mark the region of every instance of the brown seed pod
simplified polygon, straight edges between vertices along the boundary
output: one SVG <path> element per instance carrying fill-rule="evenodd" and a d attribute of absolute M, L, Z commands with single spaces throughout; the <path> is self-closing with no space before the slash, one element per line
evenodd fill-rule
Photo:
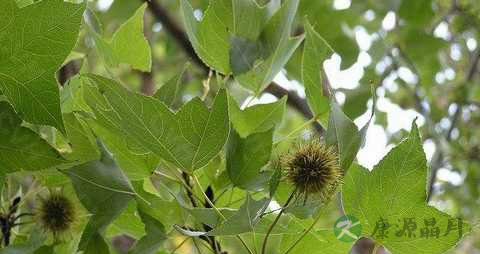
<path fill-rule="evenodd" d="M 37 219 L 42 227 L 47 231 L 53 233 L 54 236 L 58 236 L 58 235 L 67 231 L 71 228 L 75 220 L 75 210 L 72 201 L 62 194 L 57 192 L 51 192 L 47 198 L 41 199 L 41 203 L 37 213 Z"/>
<path fill-rule="evenodd" d="M 326 201 L 332 197 L 335 192 L 337 187 L 343 182 L 343 171 L 339 165 L 339 160 L 337 155 L 332 148 L 317 140 L 313 140 L 306 143 L 297 144 L 288 154 L 282 156 L 281 161 L 287 180 L 295 187 L 297 193 L 304 196 L 306 200 L 309 195 L 317 195 L 322 199 Z"/>

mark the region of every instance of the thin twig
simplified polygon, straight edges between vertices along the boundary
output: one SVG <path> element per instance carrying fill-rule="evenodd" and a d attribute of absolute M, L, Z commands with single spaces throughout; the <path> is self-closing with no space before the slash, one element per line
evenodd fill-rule
<path fill-rule="evenodd" d="M 277 224 L 281 216 L 285 210 L 285 209 L 289 204 L 295 195 L 296 191 L 297 190 L 294 190 L 289 197 L 283 206 L 284 210 L 283 208 L 278 214 L 275 219 L 270 226 L 265 236 L 262 246 L 262 254 L 265 254 L 267 244 L 268 240 L 269 237 L 276 224 Z"/>
<path fill-rule="evenodd" d="M 434 154 L 434 160 L 432 164 L 430 177 L 428 184 L 427 201 L 431 200 L 433 192 L 433 186 L 435 182 L 438 171 L 443 165 L 444 154 L 437 145 L 439 151 Z M 478 66 L 480 59 L 480 49 L 477 49 L 475 52 L 468 71 L 466 77 L 465 82 L 467 83 L 472 82 L 477 72 Z M 447 142 L 451 141 L 452 137 L 453 130 L 455 129 L 457 123 L 460 118 L 462 110 L 462 105 L 458 105 L 451 119 L 451 124 L 448 130 L 445 138 Z"/>
<path fill-rule="evenodd" d="M 200 190 L 203 194 L 207 203 L 213 208 L 224 221 L 227 219 L 213 203 L 210 199 L 205 193 L 197 177 L 193 174 L 193 176 L 194 180 L 200 189 Z M 236 238 L 240 240 L 243 245 L 250 254 L 253 254 L 252 250 L 251 250 L 241 236 L 237 235 L 236 234 Z"/>
<path fill-rule="evenodd" d="M 192 238 L 194 245 L 196 248 L 199 254 L 203 254 L 202 253 L 195 239 L 196 238 Z"/>
<path fill-rule="evenodd" d="M 191 238 L 187 237 L 184 239 L 184 240 L 171 251 L 170 254 L 174 254 L 176 250 L 177 250 L 183 246 L 183 244 L 184 244 Z"/>

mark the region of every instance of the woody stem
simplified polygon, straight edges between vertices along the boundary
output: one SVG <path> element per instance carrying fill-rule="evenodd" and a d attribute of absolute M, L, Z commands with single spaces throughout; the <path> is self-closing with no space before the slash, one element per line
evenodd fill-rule
<path fill-rule="evenodd" d="M 262 247 L 262 254 L 265 254 L 268 239 L 273 229 L 278 222 L 285 209 L 291 201 L 293 198 L 296 192 L 296 189 L 295 189 L 287 200 L 278 214 L 273 222 L 270 226 L 265 236 Z"/>
<path fill-rule="evenodd" d="M 198 179 L 193 173 L 192 175 L 194 180 L 200 190 L 204 196 L 206 201 L 217 213 L 225 222 L 226 218 L 220 211 L 213 203 L 208 196 L 204 192 L 199 180 Z M 253 254 L 253 253 L 250 249 L 246 243 L 240 235 L 237 235 L 236 238 L 239 239 L 239 240 L 248 252 L 249 254 Z"/>

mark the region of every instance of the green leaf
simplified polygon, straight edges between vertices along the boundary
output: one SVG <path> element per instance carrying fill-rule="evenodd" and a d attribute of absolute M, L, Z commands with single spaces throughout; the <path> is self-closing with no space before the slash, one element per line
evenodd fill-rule
<path fill-rule="evenodd" d="M 279 162 L 272 162 L 275 163 L 275 164 L 273 173 L 269 181 L 269 193 L 270 197 L 274 197 L 275 194 L 280 183 L 282 176 L 282 169 Z"/>
<path fill-rule="evenodd" d="M 245 203 L 241 206 L 239 210 L 226 220 L 220 225 L 209 232 L 195 231 L 186 230 L 175 224 L 175 228 L 181 233 L 188 236 L 196 236 L 207 235 L 214 236 L 219 235 L 223 236 L 230 235 L 237 235 L 242 233 L 251 232 L 253 231 L 255 226 L 261 218 L 260 217 L 268 206 L 270 202 L 270 199 L 262 199 L 257 201 L 251 198 L 252 197 L 248 194 L 245 200 Z"/>
<path fill-rule="evenodd" d="M 202 59 L 205 64 L 219 72 L 226 74 L 230 72 L 229 57 L 229 37 L 227 27 L 224 23 L 225 22 L 228 14 L 225 10 L 221 10 L 223 1 L 212 1 L 211 4 L 205 12 L 201 22 L 197 21 L 193 13 L 193 9 L 188 0 L 180 0 L 181 7 L 181 11 L 187 34 L 192 45 L 197 55 Z"/>
<path fill-rule="evenodd" d="M 79 116 L 73 113 L 63 115 L 67 135 L 72 152 L 69 154 L 65 155 L 67 159 L 71 160 L 75 160 L 78 162 L 85 162 L 99 159 L 100 153 L 97 147 L 95 138 L 84 120 Z"/>
<path fill-rule="evenodd" d="M 100 35 L 93 32 L 96 45 L 100 53 L 105 59 L 107 64 L 113 67 L 117 66 L 121 63 L 125 63 L 130 65 L 134 69 L 146 72 L 151 71 L 151 50 L 148 42 L 144 36 L 143 31 L 143 27 L 144 13 L 148 3 L 145 3 L 137 9 L 133 16 L 128 19 L 125 23 L 123 23 L 115 33 L 110 41 L 106 40 Z"/>
<path fill-rule="evenodd" d="M 144 3 L 141 7 L 138 8 L 134 15 L 123 24 L 120 27 L 114 34 L 111 43 L 112 49 L 119 63 L 128 63 L 134 68 L 143 71 L 150 71 L 151 67 L 151 51 L 148 42 L 143 34 L 143 27 L 144 13 L 148 3 Z"/>
<path fill-rule="evenodd" d="M 328 122 L 329 98 L 324 93 L 324 84 L 327 78 L 323 68 L 323 62 L 329 58 L 334 52 L 330 46 L 314 29 L 308 21 L 305 23 L 306 39 L 303 52 L 301 73 L 308 104 L 313 113 L 324 126 L 326 126 Z"/>
<path fill-rule="evenodd" d="M 3 193 L 3 187 L 5 183 L 5 180 L 6 174 L 2 169 L 0 172 L 0 193 Z"/>
<path fill-rule="evenodd" d="M 363 138 L 354 122 L 346 116 L 336 102 L 332 100 L 331 105 L 331 110 L 329 118 L 329 123 L 326 135 L 326 140 L 327 144 L 336 146 L 339 154 L 340 160 L 340 165 L 342 169 L 346 172 L 352 163 L 355 158 L 357 153 L 361 146 Z"/>
<path fill-rule="evenodd" d="M 27 254 L 36 253 L 35 251 L 41 247 L 47 238 L 47 236 L 45 232 L 41 230 L 37 229 L 34 229 L 31 233 L 28 238 L 24 243 L 18 244 L 14 244 L 4 248 L 0 249 L 0 254 Z"/>
<path fill-rule="evenodd" d="M 230 52 L 230 64 L 232 71 L 234 75 L 240 75 L 247 72 L 254 67 L 256 60 L 261 58 L 263 54 L 263 50 L 262 45 L 258 42 L 236 36 L 232 36 L 230 41 L 231 47 Z"/>
<path fill-rule="evenodd" d="M 15 0 L 17 4 L 18 7 L 21 8 L 22 8 L 29 5 L 34 3 L 34 0 Z"/>
<path fill-rule="evenodd" d="M 89 108 L 84 99 L 83 93 L 83 89 L 81 89 L 81 78 L 77 75 L 69 80 L 60 91 L 60 99 L 62 111 L 64 113 L 71 113 L 75 111 L 81 111 L 90 112 Z"/>
<path fill-rule="evenodd" d="M 252 63 L 256 58 L 262 49 L 257 41 L 266 21 L 268 13 L 266 8 L 259 7 L 255 1 L 251 0 L 235 0 L 231 1 L 219 0 L 211 0 L 202 20 L 198 22 L 193 14 L 193 9 L 187 0 L 181 0 L 181 11 L 187 34 L 197 55 L 202 59 L 205 64 L 219 72 L 225 74 L 230 73 L 233 68 L 234 73 L 242 72 L 251 67 Z M 215 44 L 215 48 L 210 46 Z"/>
<path fill-rule="evenodd" d="M 99 93 L 97 89 L 90 87 L 82 76 L 82 86 L 79 93 L 85 95 L 85 102 L 87 105 L 87 111 L 92 111 L 95 115 L 96 119 L 86 118 L 88 124 L 99 138 L 102 140 L 108 149 L 113 155 L 118 164 L 131 180 L 138 180 L 150 175 L 157 165 L 160 159 L 158 156 L 141 148 L 132 137 L 124 135 L 118 116 L 113 110 L 106 99 Z"/>
<path fill-rule="evenodd" d="M 106 151 L 102 151 L 102 156 L 100 160 L 86 163 L 64 171 L 70 178 L 74 187 L 78 198 L 82 204 L 92 215 L 83 233 L 79 246 L 79 250 L 87 250 L 94 247 L 91 246 L 103 241 L 103 237 L 99 236 L 112 221 L 119 216 L 136 194 L 127 178 L 117 166 L 113 160 Z"/>
<path fill-rule="evenodd" d="M 157 166 L 159 162 L 160 158 L 156 155 L 152 153 L 137 153 L 122 136 L 120 131 L 109 129 L 102 125 L 104 123 L 90 119 L 88 123 L 95 133 L 103 142 L 107 148 L 112 154 L 117 164 L 125 173 L 131 181 L 143 179 L 146 177 L 150 176 Z"/>
<path fill-rule="evenodd" d="M 434 12 L 432 6 L 432 0 L 425 0 L 421 1 L 411 0 L 402 0 L 398 12 L 399 18 L 406 22 L 408 26 L 409 25 L 418 26 L 420 27 L 429 25 L 429 24 L 434 16 Z"/>
<path fill-rule="evenodd" d="M 184 207 L 195 219 L 198 223 L 202 223 L 211 226 L 209 227 L 214 227 L 220 224 L 223 220 L 223 219 L 214 208 L 200 208 L 196 207 L 192 208 Z M 237 212 L 237 210 L 226 208 L 218 208 L 219 211 L 227 218 L 231 216 L 235 213 Z"/>
<path fill-rule="evenodd" d="M 249 107 L 244 110 L 240 110 L 240 109 L 235 101 L 231 96 L 229 99 L 229 111 L 230 119 L 234 127 L 240 136 L 240 137 L 244 138 L 254 133 L 264 132 L 280 124 L 283 119 L 287 97 L 285 96 L 276 102 L 267 104 L 260 104 Z"/>
<path fill-rule="evenodd" d="M 346 100 L 342 108 L 345 114 L 351 119 L 355 119 L 363 114 L 367 109 L 367 103 L 371 96 L 371 91 L 370 86 L 365 85 L 361 85 L 354 89 L 339 89 L 339 91 L 344 92 Z"/>
<path fill-rule="evenodd" d="M 34 252 L 34 254 L 47 254 L 54 253 L 54 247 L 52 246 L 45 246 L 45 245 L 41 247 Z"/>
<path fill-rule="evenodd" d="M 225 221 L 219 226 L 215 228 L 211 231 L 206 234 L 208 235 L 237 235 L 242 233 L 251 232 L 253 231 L 255 226 L 261 219 L 260 215 L 264 212 L 270 203 L 270 199 L 253 200 L 249 194 L 248 194 L 245 200 L 245 202 L 240 208 L 237 213 L 234 214 Z"/>
<path fill-rule="evenodd" d="M 0 101 L 0 170 L 3 174 L 22 170 L 31 171 L 49 168 L 67 162 L 61 156 L 57 150 L 51 146 L 35 132 L 28 128 L 21 126 L 22 121 L 15 113 L 12 107 L 6 101 Z"/>
<path fill-rule="evenodd" d="M 324 254 L 322 253 L 340 254 L 349 253 L 353 243 L 346 243 L 336 239 L 332 229 L 326 230 L 321 230 L 309 232 L 289 253 L 294 254 L 302 254 L 306 253 L 313 254 Z M 285 234 L 282 240 L 280 249 L 285 251 L 291 247 L 301 234 Z"/>
<path fill-rule="evenodd" d="M 24 120 L 36 124 L 51 125 L 64 132 L 64 127 L 61 114 L 58 85 L 55 79 L 55 74 L 76 43 L 85 4 L 73 4 L 58 0 L 43 0 L 19 9 L 14 0 L 0 0 L 0 18 L 0 46 L 0 89 Z"/>
<path fill-rule="evenodd" d="M 221 89 L 218 93 L 214 101 L 210 112 L 203 102 L 197 97 L 193 99 L 182 107 L 176 115 L 184 138 L 189 144 L 193 145 L 193 158 L 191 159 L 190 166 L 185 168 L 192 170 L 203 167 L 213 158 L 218 154 L 223 147 L 228 136 L 229 131 L 228 102 L 225 89 Z"/>
<path fill-rule="evenodd" d="M 92 254 L 103 253 L 107 254 L 110 253 L 109 247 L 108 246 L 103 237 L 97 232 L 95 232 L 91 237 L 89 242 L 85 249 L 84 249 L 82 253 L 87 254 Z"/>
<path fill-rule="evenodd" d="M 187 69 L 190 65 L 191 64 L 187 63 L 179 74 L 176 75 L 169 80 L 161 87 L 157 90 L 153 96 L 155 98 L 161 101 L 166 105 L 171 108 L 173 105 L 178 96 L 182 79 Z"/>
<path fill-rule="evenodd" d="M 262 54 L 257 54 L 263 56 L 255 61 L 251 69 L 247 72 L 235 76 L 235 79 L 243 86 L 253 91 L 256 95 L 260 94 L 263 90 L 274 78 L 287 62 L 295 50 L 303 40 L 303 36 L 290 38 L 292 26 L 298 6 L 299 0 L 288 0 L 283 3 L 281 8 L 275 13 L 265 26 L 260 37 L 260 41 L 262 44 Z M 244 42 L 236 47 L 245 48 Z M 244 58 L 240 58 L 239 61 L 245 61 Z M 248 62 L 252 62 L 250 59 Z"/>
<path fill-rule="evenodd" d="M 303 35 L 291 39 L 290 35 L 299 0 L 288 0 L 268 21 L 269 13 L 268 8 L 260 7 L 252 0 L 243 1 L 237 0 L 232 1 L 212 0 L 201 22 L 197 21 L 193 14 L 193 9 L 187 0 L 181 0 L 181 7 L 183 18 L 188 36 L 197 54 L 208 66 L 217 71 L 226 74 L 233 72 L 237 81 L 243 86 L 249 89 L 258 95 L 273 79 L 277 73 L 281 70 L 303 39 Z"/>
<path fill-rule="evenodd" d="M 123 211 L 108 227 L 104 236 L 108 239 L 118 235 L 125 234 L 130 236 L 136 239 L 143 237 L 146 233 L 142 224 L 141 218 L 139 216 L 137 210 L 137 204 L 134 202 L 129 202 L 127 207 Z"/>
<path fill-rule="evenodd" d="M 139 209 L 139 214 L 145 226 L 146 235 L 137 241 L 133 248 L 128 254 L 153 254 L 157 253 L 158 249 L 162 246 L 167 237 L 164 227 L 162 223 L 143 211 Z"/>
<path fill-rule="evenodd" d="M 374 239 L 378 243 L 384 246 L 392 253 L 414 253 L 420 251 L 424 253 L 443 253 L 457 244 L 457 243 L 469 229 L 468 224 L 462 223 L 463 233 L 459 235 L 459 231 L 455 230 L 444 236 L 450 216 L 426 204 L 426 188 L 427 164 L 421 140 L 417 126 L 413 123 L 409 137 L 391 150 L 371 172 L 357 165 L 348 171 L 343 188 L 343 204 L 346 214 L 352 215 L 358 218 L 361 222 L 363 230 L 362 234 Z M 436 223 L 433 227 L 437 227 L 441 230 L 440 238 L 431 237 L 427 238 L 421 237 L 420 228 L 425 228 L 424 221 L 435 217 Z M 404 227 L 404 219 L 412 218 L 417 227 L 414 232 L 415 236 L 404 234 L 400 236 L 395 235 Z M 379 237 L 377 233 L 373 235 L 377 223 L 381 225 L 380 218 L 387 220 L 390 225 L 388 238 Z"/>
<path fill-rule="evenodd" d="M 355 8 L 356 3 L 362 3 L 364 2 L 356 1 L 352 2 L 352 7 L 344 10 L 335 10 L 331 2 L 321 1 L 300 0 L 299 17 L 308 17 L 309 23 L 313 25 L 315 30 L 330 44 L 335 52 L 342 57 L 340 69 L 344 69 L 354 64 L 357 60 L 359 52 L 359 47 L 352 32 L 350 32 L 357 24 L 362 24 L 363 18 L 358 9 L 364 8 L 363 6 Z"/>
<path fill-rule="evenodd" d="M 242 139 L 235 131 L 231 132 L 227 145 L 226 156 L 226 169 L 230 179 L 234 185 L 240 188 L 248 190 L 257 190 L 263 187 L 267 183 L 270 176 L 267 172 L 260 172 L 261 168 L 269 162 L 272 149 L 272 144 L 273 128 L 264 132 L 256 133 Z"/>
<path fill-rule="evenodd" d="M 210 111 L 199 98 L 195 98 L 183 106 L 176 115 L 172 112 L 161 102 L 154 98 L 145 96 L 128 91 L 115 81 L 94 75 L 88 75 L 85 79 L 98 86 L 99 91 L 88 84 L 86 97 L 89 105 L 94 111 L 97 118 L 103 122 L 110 123 L 112 128 L 121 130 L 125 138 L 143 149 L 154 153 L 184 170 L 191 171 L 205 166 L 211 159 L 215 157 L 222 148 L 227 138 L 229 130 L 227 97 L 224 89 L 219 90 Z M 106 99 L 108 103 L 100 105 L 101 101 Z"/>
<path fill-rule="evenodd" d="M 137 202 L 138 210 L 142 219 L 145 223 L 145 220 L 141 214 L 147 215 L 151 218 L 161 223 L 165 226 L 166 231 L 170 231 L 173 225 L 174 224 L 183 223 L 184 213 L 183 208 L 182 210 L 181 202 L 177 202 L 176 200 L 164 200 L 158 196 L 146 191 L 144 186 L 148 183 L 152 184 L 148 178 L 144 180 L 133 181 L 132 184 L 135 190 L 138 194 L 137 198 Z M 147 236 L 147 238 L 150 230 L 146 227 Z M 149 203 L 147 204 L 143 199 L 147 200 Z M 142 200 L 138 199 L 141 195 Z M 144 225 L 148 226 L 148 224 Z"/>

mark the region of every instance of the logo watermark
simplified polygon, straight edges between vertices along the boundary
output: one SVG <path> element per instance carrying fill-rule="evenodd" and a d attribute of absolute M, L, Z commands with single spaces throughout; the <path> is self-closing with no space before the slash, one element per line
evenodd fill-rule
<path fill-rule="evenodd" d="M 405 218 L 397 218 L 398 223 L 390 223 L 388 219 L 380 217 L 378 221 L 376 221 L 372 234 L 370 236 L 376 239 L 386 239 L 391 237 L 396 238 L 404 237 L 413 238 L 435 238 L 446 237 L 451 233 L 456 231 L 460 239 L 463 235 L 463 220 L 460 218 L 450 218 L 445 220 L 444 223 L 437 223 L 437 219 L 433 217 L 429 218 L 424 218 L 418 219 L 413 217 Z M 353 242 L 357 240 L 361 237 L 362 229 L 361 221 L 352 215 L 344 215 L 335 222 L 333 230 L 337 239 L 343 242 Z"/>
<path fill-rule="evenodd" d="M 337 239 L 343 242 L 353 242 L 359 239 L 360 236 L 362 231 L 362 227 L 360 222 L 356 217 L 349 215 L 345 215 L 341 217 L 335 222 L 333 230 L 335 235 Z"/>
<path fill-rule="evenodd" d="M 403 220 L 397 219 L 398 223 L 390 223 L 387 219 L 380 217 L 378 221 L 376 221 L 374 230 L 371 236 L 377 239 L 384 239 L 396 236 L 396 237 L 421 238 L 436 238 L 448 236 L 451 232 L 456 231 L 458 232 L 458 237 L 461 238 L 463 234 L 463 222 L 461 218 L 449 219 L 448 218 L 446 227 L 442 228 L 437 223 L 437 219 L 433 217 L 431 218 L 427 218 L 417 219 L 413 217 L 409 218 L 402 218 Z"/>

